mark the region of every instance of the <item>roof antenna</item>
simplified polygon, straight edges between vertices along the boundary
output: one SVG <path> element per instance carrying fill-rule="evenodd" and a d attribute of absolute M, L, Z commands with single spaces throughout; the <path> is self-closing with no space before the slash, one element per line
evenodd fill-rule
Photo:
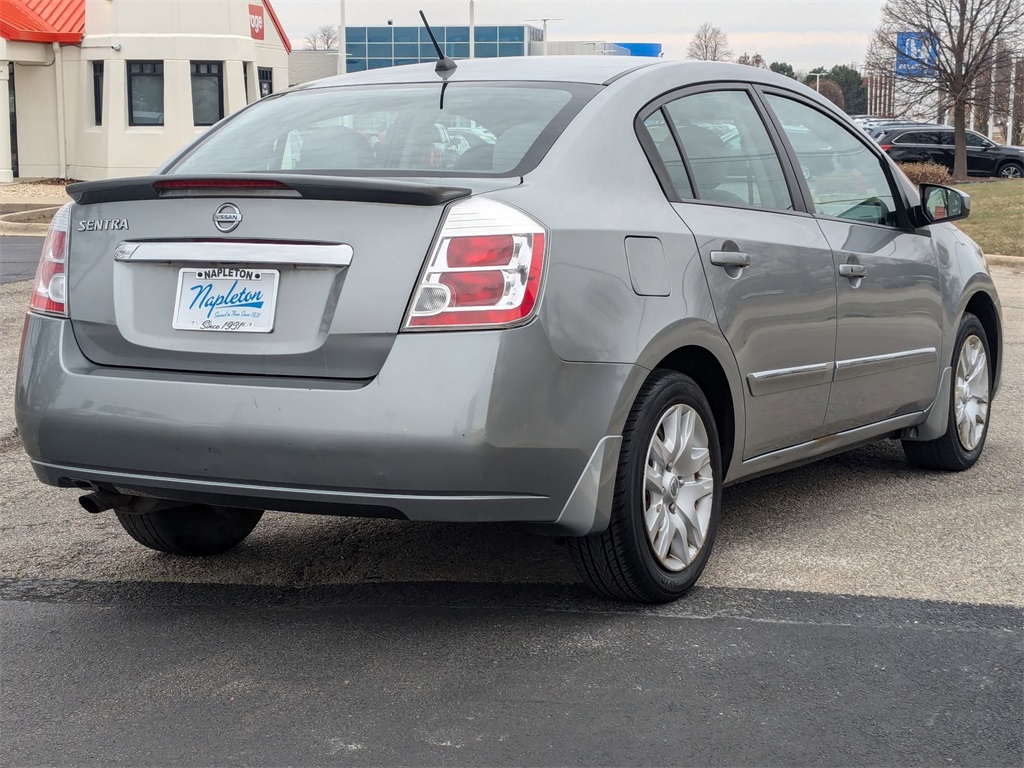
<path fill-rule="evenodd" d="M 449 73 L 457 68 L 456 62 L 445 54 L 438 43 L 434 34 L 422 10 L 420 10 L 419 14 L 438 55 L 439 59 L 435 67 L 435 71 L 440 74 L 443 73 Z"/>

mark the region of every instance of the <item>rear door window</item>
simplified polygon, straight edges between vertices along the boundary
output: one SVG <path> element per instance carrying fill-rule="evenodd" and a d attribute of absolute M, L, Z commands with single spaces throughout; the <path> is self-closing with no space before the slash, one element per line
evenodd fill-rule
<path fill-rule="evenodd" d="M 556 83 L 450 83 L 377 86 L 320 88 L 293 92 L 263 99 L 209 135 L 171 168 L 171 174 L 292 172 L 343 175 L 408 176 L 520 175 L 534 168 L 576 113 L 600 90 L 600 86 Z M 466 132 L 480 136 L 482 141 L 474 143 L 464 138 Z"/>
<path fill-rule="evenodd" d="M 914 144 L 935 145 L 939 144 L 938 134 L 931 132 L 925 132 L 918 131 L 914 132 L 904 133 L 894 138 L 893 144 Z"/>
<path fill-rule="evenodd" d="M 696 195 L 699 199 L 723 204 L 782 210 L 793 210 L 793 204 L 781 165 L 766 128 L 747 92 L 742 90 L 699 92 L 668 103 L 664 108 L 674 126 L 693 177 Z"/>
<path fill-rule="evenodd" d="M 898 213 L 894 194 L 880 160 L 861 139 L 818 110 L 788 98 L 769 94 L 766 98 L 791 144 L 810 193 L 815 212 L 827 216 L 873 224 L 896 225 Z"/>

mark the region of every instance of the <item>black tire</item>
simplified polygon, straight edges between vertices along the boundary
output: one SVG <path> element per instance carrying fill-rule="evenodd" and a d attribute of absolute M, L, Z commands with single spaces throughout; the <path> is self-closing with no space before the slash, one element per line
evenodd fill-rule
<path fill-rule="evenodd" d="M 220 554 L 229 550 L 243 541 L 255 527 L 264 513 L 260 510 L 253 510 L 203 505 L 196 504 L 139 514 L 132 514 L 115 511 L 118 520 L 127 533 L 142 545 L 158 551 L 181 556 L 208 556 Z"/>
<path fill-rule="evenodd" d="M 610 524 L 604 532 L 586 537 L 570 538 L 567 542 L 576 568 L 587 585 L 599 595 L 616 600 L 647 603 L 669 602 L 684 595 L 698 579 L 711 552 L 719 521 L 722 483 L 722 465 L 720 445 L 713 414 L 704 394 L 691 378 L 673 371 L 660 370 L 654 372 L 644 384 L 630 412 L 624 428 Z M 701 419 L 707 432 L 713 484 L 710 520 L 703 544 L 691 563 L 679 571 L 669 571 L 658 562 L 648 538 L 644 521 L 644 477 L 650 443 L 663 415 L 676 404 L 690 406 Z"/>
<path fill-rule="evenodd" d="M 928 441 L 903 441 L 902 446 L 908 462 L 918 468 L 940 471 L 963 471 L 972 467 L 979 459 L 984 447 L 991 418 L 991 401 L 980 440 L 972 450 L 967 450 L 961 443 L 956 424 L 955 408 L 957 364 L 964 344 L 972 336 L 979 337 L 986 356 L 990 398 L 993 374 L 989 344 L 984 328 L 976 316 L 966 312 L 961 320 L 951 362 L 953 368 L 949 399 L 947 403 L 947 426 L 945 434 L 938 438 Z"/>
<path fill-rule="evenodd" d="M 999 169 L 997 175 L 1002 178 L 1008 178 L 1021 179 L 1024 174 L 1024 165 L 1012 161 L 1002 165 Z"/>

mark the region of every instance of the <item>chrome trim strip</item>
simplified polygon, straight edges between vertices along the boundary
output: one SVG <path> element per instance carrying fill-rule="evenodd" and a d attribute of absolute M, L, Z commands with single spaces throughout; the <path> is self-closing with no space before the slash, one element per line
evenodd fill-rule
<path fill-rule="evenodd" d="M 140 242 L 124 241 L 115 246 L 114 261 L 121 262 L 178 263 L 288 265 L 318 267 L 345 267 L 350 265 L 354 252 L 349 244 L 241 242 Z"/>
<path fill-rule="evenodd" d="M 901 352 L 837 361 L 834 381 L 842 381 L 868 375 L 891 371 L 937 361 L 938 357 L 937 348 L 929 347 Z"/>
<path fill-rule="evenodd" d="M 751 373 L 747 375 L 748 388 L 752 396 L 760 396 L 827 383 L 831 382 L 832 363 L 820 363 L 810 365 L 771 370 Z"/>

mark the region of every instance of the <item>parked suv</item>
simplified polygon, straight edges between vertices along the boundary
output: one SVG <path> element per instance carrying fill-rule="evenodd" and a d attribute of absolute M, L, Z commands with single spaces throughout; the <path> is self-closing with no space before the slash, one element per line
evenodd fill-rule
<path fill-rule="evenodd" d="M 636 601 L 671 601 L 694 584 L 712 552 L 724 486 L 882 439 L 900 439 L 911 464 L 934 470 L 968 470 L 984 448 L 1002 357 L 1000 304 L 980 249 L 950 222 L 968 215 L 970 198 L 952 188 L 911 185 L 879 147 L 832 104 L 790 78 L 742 65 L 584 56 L 471 60 L 438 74 L 430 64 L 348 75 L 266 97 L 214 127 L 152 176 L 74 184 L 47 237 L 26 321 L 17 383 L 16 414 L 26 452 L 43 483 L 82 489 L 88 511 L 114 510 L 124 530 L 146 547 L 179 555 L 212 555 L 241 543 L 267 509 L 427 521 L 516 522 L 564 538 L 583 579 L 601 595 Z M 496 139 L 463 169 L 441 167 L 429 152 L 441 121 L 478 126 Z M 385 135 L 375 154 L 354 127 L 362 124 Z"/>
<path fill-rule="evenodd" d="M 952 128 L 914 126 L 903 128 L 889 132 L 880 137 L 881 147 L 898 163 L 932 162 L 947 167 L 952 173 L 954 162 L 954 132 Z M 966 134 L 968 174 L 974 176 L 995 176 L 1011 179 L 1020 179 L 1024 173 L 1024 148 L 998 145 L 979 133 L 968 130 Z"/>

